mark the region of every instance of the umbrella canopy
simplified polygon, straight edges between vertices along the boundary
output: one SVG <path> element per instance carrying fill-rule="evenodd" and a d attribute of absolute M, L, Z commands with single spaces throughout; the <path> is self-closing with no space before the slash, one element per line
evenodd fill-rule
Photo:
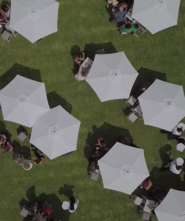
<path fill-rule="evenodd" d="M 0 102 L 2 107 L 3 117 L 4 120 L 15 122 L 22 125 L 29 127 L 32 127 L 36 120 L 50 109 L 48 103 L 46 95 L 46 92 L 44 83 L 42 83 L 32 80 L 26 78 L 19 75 L 17 75 L 11 82 L 0 91 Z"/>
<path fill-rule="evenodd" d="M 137 71 L 135 70 L 123 52 L 119 52 L 117 53 L 97 55 L 96 54 L 93 64 L 87 77 L 86 80 L 90 85 L 96 93 L 99 98 L 102 102 L 104 101 L 118 99 L 128 98 L 133 85 L 138 75 Z"/>
<path fill-rule="evenodd" d="M 60 106 L 57 106 L 38 119 L 38 121 L 33 125 L 30 141 L 31 145 L 32 144 L 42 151 L 43 152 L 51 159 L 53 159 L 57 157 L 73 151 L 77 149 L 77 141 L 80 124 L 80 121 L 79 121 L 71 115 Z"/>
<path fill-rule="evenodd" d="M 23 36 L 33 43 L 38 40 L 57 31 L 58 30 L 57 26 L 58 14 L 59 3 L 54 0 L 11 0 L 11 9 L 10 24 L 10 28 L 11 28 L 15 30 Z"/>
<path fill-rule="evenodd" d="M 139 100 L 142 111 L 143 112 L 144 124 L 154 126 L 168 131 L 172 131 L 172 130 L 179 122 L 185 115 L 185 100 L 184 96 L 183 87 L 181 86 L 169 83 L 156 79 L 154 83 L 138 98 Z"/>
<path fill-rule="evenodd" d="M 153 34 L 167 28 L 172 26 L 177 25 L 179 8 L 180 4 L 180 0 L 134 0 L 134 5 L 132 15 L 132 17 L 142 24 L 145 27 Z"/>
<path fill-rule="evenodd" d="M 129 146 L 127 146 L 117 142 L 109 151 L 105 156 L 101 158 L 98 162 L 101 174 L 103 181 L 104 188 L 118 191 L 123 192 L 130 195 L 149 175 L 149 174 L 145 160 L 144 154 L 144 150 L 142 149 L 136 148 Z"/>
<path fill-rule="evenodd" d="M 155 210 L 156 215 L 159 221 L 184 221 L 185 219 L 185 192 L 172 189 L 171 188 L 167 195 L 157 208 Z"/>

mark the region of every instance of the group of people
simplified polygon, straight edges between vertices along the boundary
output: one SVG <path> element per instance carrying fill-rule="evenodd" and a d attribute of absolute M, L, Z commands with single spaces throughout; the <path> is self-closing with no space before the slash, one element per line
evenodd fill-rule
<path fill-rule="evenodd" d="M 1 133 L 0 136 L 0 146 L 3 153 L 5 153 L 13 151 L 13 161 L 18 165 L 24 166 L 23 167 L 23 169 L 28 170 L 30 170 L 32 168 L 33 164 L 35 165 L 39 165 L 42 164 L 44 156 L 44 153 L 35 147 L 32 146 L 32 151 L 33 149 L 36 157 L 35 159 L 34 157 L 34 161 L 32 165 L 32 163 L 30 159 L 24 159 L 23 161 L 22 151 L 18 150 L 14 150 L 16 149 L 11 145 L 10 144 L 8 140 L 8 135 L 5 133 Z"/>
<path fill-rule="evenodd" d="M 128 11 L 128 7 L 126 3 L 121 0 L 108 0 L 107 3 L 107 8 L 112 7 L 112 17 L 108 19 L 110 23 L 121 23 L 125 24 L 121 27 L 123 27 L 123 29 L 121 29 L 121 34 L 125 34 L 132 33 L 133 36 L 138 37 L 137 32 L 138 24 L 135 20 L 135 23 L 133 23 L 127 19 L 125 18 Z"/>

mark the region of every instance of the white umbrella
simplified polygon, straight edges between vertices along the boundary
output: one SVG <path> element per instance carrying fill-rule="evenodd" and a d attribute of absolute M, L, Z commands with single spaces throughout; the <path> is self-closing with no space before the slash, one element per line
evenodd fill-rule
<path fill-rule="evenodd" d="M 134 0 L 134 4 L 133 8 L 132 17 L 135 19 L 151 32 L 153 34 L 167 28 L 172 26 L 177 25 L 179 8 L 180 4 L 180 0 Z"/>
<path fill-rule="evenodd" d="M 159 221 L 184 221 L 185 219 L 185 192 L 172 189 L 171 188 L 167 195 L 160 204 L 155 210 L 156 215 Z"/>
<path fill-rule="evenodd" d="M 149 174 L 145 160 L 144 154 L 144 150 L 142 149 L 124 145 L 120 143 L 116 143 L 109 151 L 106 155 L 99 160 L 98 163 L 103 181 L 104 188 L 118 191 L 123 192 L 130 195 L 149 175 Z"/>
<path fill-rule="evenodd" d="M 0 91 L 0 102 L 2 107 L 3 117 L 4 120 L 15 122 L 22 125 L 29 127 L 32 127 L 36 120 L 42 115 L 46 113 L 50 109 L 48 103 L 46 95 L 46 92 L 44 83 L 42 83 L 32 80 L 26 78 L 19 75 L 17 75 L 11 82 Z"/>
<path fill-rule="evenodd" d="M 59 3 L 54 0 L 11 0 L 11 9 L 10 24 L 10 28 L 11 28 L 15 30 L 23 36 L 33 43 L 38 40 L 57 31 L 58 30 L 57 26 L 58 14 Z"/>
<path fill-rule="evenodd" d="M 51 159 L 53 159 L 57 157 L 73 151 L 76 150 L 77 146 L 78 132 L 79 132 L 80 122 L 66 111 L 60 106 L 57 106 L 38 119 L 38 121 L 33 125 L 30 141 L 30 143 L 37 147 L 43 152 Z"/>
<path fill-rule="evenodd" d="M 96 54 L 93 64 L 87 77 L 86 80 L 90 85 L 96 93 L 99 98 L 102 102 L 105 101 L 109 100 L 118 99 L 128 98 L 133 85 L 138 75 L 137 71 L 135 70 L 123 52 L 119 52 L 117 53 L 97 55 Z"/>
<path fill-rule="evenodd" d="M 170 131 L 174 128 L 185 115 L 185 100 L 184 96 L 183 87 L 181 86 L 169 83 L 156 79 L 154 83 L 138 98 L 140 103 L 141 109 L 143 113 L 144 123 L 145 125 L 149 125 L 153 126 Z"/>

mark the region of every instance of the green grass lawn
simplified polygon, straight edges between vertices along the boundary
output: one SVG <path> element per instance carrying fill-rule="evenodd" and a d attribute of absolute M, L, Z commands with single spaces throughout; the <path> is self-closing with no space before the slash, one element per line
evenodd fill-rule
<path fill-rule="evenodd" d="M 109 16 L 105 7 L 105 1 L 101 0 L 88 1 L 84 0 L 59 0 L 60 4 L 59 13 L 58 32 L 47 37 L 41 41 L 33 44 L 20 35 L 12 39 L 10 43 L 0 40 L 1 55 L 0 76 L 0 85 L 2 89 L 17 73 L 45 83 L 51 107 L 60 104 L 67 110 L 71 110 L 71 114 L 82 122 L 79 133 L 77 151 L 66 157 L 59 157 L 53 160 L 45 159 L 42 165 L 33 167 L 30 171 L 25 171 L 14 163 L 12 159 L 12 153 L 0 154 L 1 167 L 0 172 L 0 221 L 21 221 L 19 202 L 32 201 L 36 196 L 40 199 L 48 198 L 53 203 L 55 220 L 69 221 L 136 221 L 141 220 L 135 207 L 131 202 L 126 194 L 104 189 L 101 178 L 96 182 L 90 180 L 87 174 L 87 160 L 84 153 L 94 146 L 96 137 L 103 135 L 106 139 L 109 148 L 119 135 L 125 132 L 131 136 L 135 144 L 145 150 L 146 161 L 155 183 L 167 190 L 171 187 L 185 191 L 183 173 L 181 179 L 165 173 L 161 174 L 158 170 L 162 164 L 160 156 L 165 157 L 165 153 L 162 148 L 169 145 L 172 158 L 184 155 L 176 151 L 176 145 L 175 141 L 168 140 L 166 136 L 159 133 L 159 129 L 144 125 L 142 121 L 131 123 L 125 118 L 123 111 L 126 107 L 124 100 L 117 100 L 101 103 L 91 87 L 84 81 L 79 83 L 75 80 L 72 72 L 73 64 L 71 54 L 78 46 L 82 50 L 87 49 L 91 54 L 95 47 L 100 47 L 102 43 L 107 53 L 117 51 L 124 51 L 134 68 L 142 74 L 152 77 L 154 72 L 160 78 L 165 77 L 168 82 L 185 85 L 185 65 L 184 61 L 185 55 L 185 1 L 181 1 L 178 26 L 173 27 L 152 35 L 148 32 L 141 37 L 135 38 L 130 35 L 120 36 L 116 30 L 116 25 L 108 22 Z M 65 184 L 74 186 L 73 193 L 81 200 L 77 211 L 69 217 L 60 207 L 62 201 L 68 198 L 59 194 L 59 190 Z M 0 112 L 0 130 L 8 130 L 11 135 L 11 142 L 24 148 L 29 147 L 29 142 L 28 138 L 21 144 L 16 143 L 17 139 L 17 129 L 20 125 L 4 121 Z M 29 71 L 25 66 L 35 70 Z M 26 128 L 29 135 L 31 130 Z"/>

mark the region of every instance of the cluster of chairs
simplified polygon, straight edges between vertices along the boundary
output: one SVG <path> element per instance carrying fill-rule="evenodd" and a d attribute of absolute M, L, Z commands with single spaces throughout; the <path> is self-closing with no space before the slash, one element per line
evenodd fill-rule
<path fill-rule="evenodd" d="M 18 33 L 14 30 L 9 27 L 9 23 L 8 22 L 6 26 L 5 24 L 5 28 L 7 29 L 3 30 L 2 34 L 1 32 L 1 37 L 8 42 L 10 42 L 11 38 L 16 37 Z"/>

